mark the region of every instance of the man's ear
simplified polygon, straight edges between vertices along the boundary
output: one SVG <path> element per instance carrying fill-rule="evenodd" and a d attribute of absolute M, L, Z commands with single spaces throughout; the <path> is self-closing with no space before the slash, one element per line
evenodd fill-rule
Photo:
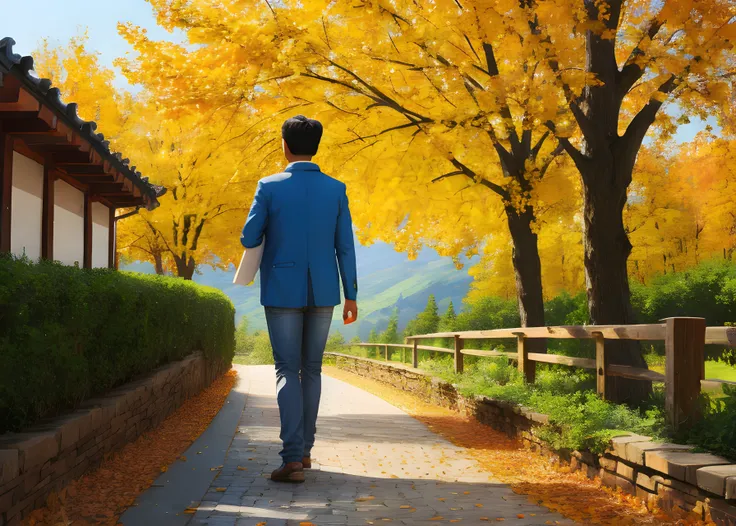
<path fill-rule="evenodd" d="M 287 156 L 291 154 L 288 145 L 285 140 L 285 139 L 282 138 L 282 149 L 285 155 Z"/>

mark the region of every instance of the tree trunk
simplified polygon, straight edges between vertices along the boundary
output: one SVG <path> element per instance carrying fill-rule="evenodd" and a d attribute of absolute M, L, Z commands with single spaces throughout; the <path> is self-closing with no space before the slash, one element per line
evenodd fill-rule
<path fill-rule="evenodd" d="M 183 278 L 187 280 L 192 280 L 195 268 L 196 267 L 194 259 L 190 256 L 188 259 L 185 252 L 180 255 L 173 255 L 176 266 L 177 272 L 177 276 Z"/>
<path fill-rule="evenodd" d="M 541 275 L 541 266 L 538 248 L 538 236 L 532 229 L 534 215 L 531 207 L 526 207 L 522 213 L 511 207 L 507 207 L 506 212 L 509 229 L 513 244 L 513 253 L 512 258 L 515 274 L 516 289 L 521 323 L 521 327 L 528 327 L 545 326 L 543 293 Z M 546 339 L 528 339 L 531 352 L 546 353 Z"/>
<path fill-rule="evenodd" d="M 584 262 L 590 319 L 592 324 L 633 324 L 634 320 L 628 277 L 627 261 L 632 248 L 623 223 L 623 212 L 636 158 L 643 139 L 661 103 L 654 104 L 650 101 L 634 118 L 623 135 L 618 134 L 622 100 L 644 71 L 635 63 L 620 71 L 616 59 L 616 40 L 597 31 L 588 30 L 586 34 L 586 71 L 595 75 L 599 82 L 585 87 L 579 102 L 573 102 L 573 110 L 577 109 L 576 118 L 583 134 L 582 152 L 568 146 L 581 176 L 584 196 Z M 651 383 L 610 376 L 607 391 L 611 400 L 637 404 L 645 401 L 651 392 Z M 622 340 L 607 340 L 606 354 L 611 364 L 647 368 L 639 342 Z M 601 6 L 605 6 L 606 12 L 603 22 L 609 31 L 616 32 L 622 12 L 622 0 L 610 0 L 604 4 L 591 0 L 584 0 L 589 19 L 598 23 Z"/>
<path fill-rule="evenodd" d="M 591 163 L 591 173 L 583 174 L 584 206 L 584 261 L 590 320 L 594 325 L 627 324 L 635 323 L 631 302 L 627 263 L 632 247 L 625 229 L 623 219 L 623 210 L 626 202 L 629 177 L 615 173 L 615 167 L 610 164 L 598 165 Z M 651 383 L 617 377 L 609 377 L 608 392 L 611 400 L 629 403 L 638 403 L 645 400 L 651 392 Z M 647 365 L 642 355 L 640 344 L 635 341 L 607 340 L 606 351 L 611 364 L 626 365 L 646 369 Z"/>
<path fill-rule="evenodd" d="M 164 273 L 163 262 L 163 258 L 161 252 L 156 251 L 153 255 L 154 256 L 155 270 L 156 274 L 159 275 L 163 275 Z"/>

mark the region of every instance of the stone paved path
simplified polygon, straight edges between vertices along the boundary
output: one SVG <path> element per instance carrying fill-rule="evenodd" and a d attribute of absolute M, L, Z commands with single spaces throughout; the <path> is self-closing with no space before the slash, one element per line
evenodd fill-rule
<path fill-rule="evenodd" d="M 431 432 L 426 426 L 384 401 L 355 387 L 331 378 L 324 378 L 323 398 L 318 425 L 318 439 L 313 454 L 316 462 L 312 471 L 308 471 L 304 485 L 273 484 L 267 477 L 280 463 L 279 423 L 272 367 L 238 367 L 246 393 L 245 408 L 219 474 L 199 503 L 197 512 L 190 516 L 189 525 L 284 526 L 310 522 L 318 526 L 330 525 L 405 524 L 415 525 L 457 522 L 473 525 L 502 518 L 515 525 L 572 524 L 560 516 L 513 493 L 507 486 L 494 482 L 464 451 Z"/>

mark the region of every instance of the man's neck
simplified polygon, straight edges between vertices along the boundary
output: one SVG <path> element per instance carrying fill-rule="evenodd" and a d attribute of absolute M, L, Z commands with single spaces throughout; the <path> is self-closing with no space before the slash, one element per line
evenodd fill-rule
<path fill-rule="evenodd" d="M 302 162 L 311 162 L 312 160 L 312 156 L 290 156 L 286 158 L 289 163 Z"/>

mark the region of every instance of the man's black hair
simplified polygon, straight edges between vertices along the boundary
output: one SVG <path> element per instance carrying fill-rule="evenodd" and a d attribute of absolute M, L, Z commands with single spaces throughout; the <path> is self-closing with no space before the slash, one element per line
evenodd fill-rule
<path fill-rule="evenodd" d="M 312 156 L 316 155 L 321 139 L 323 132 L 322 124 L 316 120 L 308 118 L 302 115 L 298 115 L 285 121 L 282 127 L 282 137 L 288 146 L 290 152 L 295 155 L 307 155 Z"/>

